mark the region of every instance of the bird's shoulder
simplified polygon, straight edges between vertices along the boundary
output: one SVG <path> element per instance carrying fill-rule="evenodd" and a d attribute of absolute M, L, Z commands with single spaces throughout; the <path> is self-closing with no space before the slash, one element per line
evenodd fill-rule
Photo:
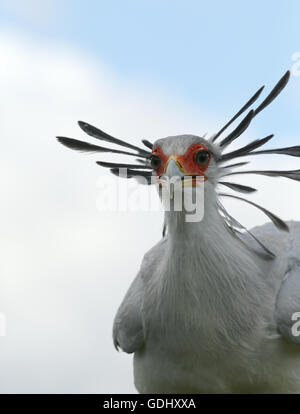
<path fill-rule="evenodd" d="M 300 345 L 300 268 L 300 258 L 295 258 L 289 262 L 289 267 L 281 284 L 276 298 L 275 311 L 275 320 L 277 324 L 277 329 L 282 336 L 289 341 Z"/>
<path fill-rule="evenodd" d="M 245 232 L 241 236 L 242 241 L 246 243 L 246 245 L 255 251 L 260 251 L 257 241 L 250 235 L 252 235 L 277 257 L 277 259 L 281 260 L 294 254 L 298 254 L 300 258 L 300 222 L 292 221 L 288 221 L 287 224 L 289 228 L 289 232 L 278 230 L 271 222 L 249 229 L 250 233 Z"/>
<path fill-rule="evenodd" d="M 300 222 L 292 221 L 287 222 L 289 228 L 289 232 L 284 232 L 277 230 L 273 224 L 269 223 L 250 230 L 277 255 L 272 268 L 272 273 L 276 274 L 278 285 L 275 302 L 274 316 L 278 331 L 286 340 L 300 345 L 300 326 L 298 327 L 297 322 L 300 318 Z"/>
<path fill-rule="evenodd" d="M 142 260 L 140 271 L 140 277 L 145 281 L 147 281 L 153 275 L 154 269 L 164 256 L 166 248 L 167 240 L 167 236 L 160 240 L 160 241 L 144 254 L 144 256 Z"/>
<path fill-rule="evenodd" d="M 143 258 L 140 270 L 130 286 L 119 308 L 114 321 L 113 332 L 113 338 L 116 349 L 120 348 L 127 353 L 131 353 L 142 347 L 144 342 L 144 333 L 141 315 L 141 311 L 143 300 L 145 285 L 150 279 L 158 262 L 164 253 L 166 239 L 162 239 L 145 254 Z"/>
<path fill-rule="evenodd" d="M 254 227 L 251 231 L 255 236 L 273 250 L 275 254 L 279 255 L 291 250 L 297 250 L 300 254 L 300 222 L 292 221 L 288 221 L 287 224 L 289 228 L 289 232 L 282 231 L 277 229 L 274 224 L 270 222 L 260 226 Z"/>

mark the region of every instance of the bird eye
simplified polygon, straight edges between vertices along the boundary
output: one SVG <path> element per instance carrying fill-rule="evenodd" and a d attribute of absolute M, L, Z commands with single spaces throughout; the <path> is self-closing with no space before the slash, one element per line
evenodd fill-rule
<path fill-rule="evenodd" d="M 202 151 L 198 151 L 195 155 L 195 160 L 198 164 L 203 165 L 207 164 L 209 162 L 210 158 L 210 153 L 206 150 L 200 150 Z"/>
<path fill-rule="evenodd" d="M 151 158 L 151 166 L 153 169 L 157 169 L 160 165 L 161 163 L 161 159 L 156 155 L 152 155 Z"/>

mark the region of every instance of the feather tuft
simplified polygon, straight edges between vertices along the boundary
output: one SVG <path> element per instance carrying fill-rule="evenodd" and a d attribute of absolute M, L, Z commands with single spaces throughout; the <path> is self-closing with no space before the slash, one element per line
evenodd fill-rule
<path fill-rule="evenodd" d="M 236 199 L 247 203 L 255 207 L 264 213 L 264 214 L 270 218 L 270 219 L 278 229 L 285 231 L 289 231 L 289 228 L 286 223 L 274 214 L 270 212 L 270 211 L 259 205 L 251 201 L 238 196 L 236 196 L 229 194 L 223 193 L 219 193 L 219 196 L 224 197 L 228 197 Z"/>
<path fill-rule="evenodd" d="M 78 124 L 83 131 L 94 138 L 105 141 L 125 147 L 132 149 L 142 154 L 146 154 L 150 155 L 150 152 L 124 141 L 116 138 L 91 125 L 87 123 L 82 121 L 78 121 Z"/>

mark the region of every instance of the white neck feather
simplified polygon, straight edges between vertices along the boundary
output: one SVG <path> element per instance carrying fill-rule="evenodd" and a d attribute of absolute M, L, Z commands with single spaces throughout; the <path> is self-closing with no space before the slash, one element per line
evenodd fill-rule
<path fill-rule="evenodd" d="M 202 221 L 197 223 L 191 223 L 185 222 L 185 212 L 166 212 L 166 220 L 168 228 L 168 236 L 165 256 L 163 262 L 161 282 L 161 292 L 165 300 L 165 313 L 168 307 L 170 312 L 177 321 L 180 313 L 184 312 L 185 316 L 182 321 L 187 322 L 186 314 L 189 307 L 192 316 L 192 309 L 196 308 L 201 314 L 201 322 L 216 327 L 222 331 L 222 335 L 230 336 L 235 332 L 239 332 L 239 336 L 246 331 L 250 332 L 261 320 L 261 308 L 267 299 L 267 291 L 263 277 L 257 265 L 257 257 L 229 232 L 222 217 L 217 210 L 216 202 L 209 202 L 210 208 L 206 207 Z"/>

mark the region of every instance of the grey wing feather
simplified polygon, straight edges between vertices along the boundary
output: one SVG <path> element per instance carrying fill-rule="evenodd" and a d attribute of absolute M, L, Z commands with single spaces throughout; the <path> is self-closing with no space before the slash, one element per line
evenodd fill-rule
<path fill-rule="evenodd" d="M 278 231 L 272 223 L 268 223 L 262 226 L 257 227 L 251 230 L 260 241 L 261 241 L 276 254 L 276 258 L 272 263 L 257 259 L 264 275 L 271 274 L 270 283 L 270 289 L 275 288 L 276 297 L 275 301 L 274 318 L 278 332 L 287 340 L 300 345 L 300 335 L 295 335 L 295 324 L 298 319 L 292 318 L 294 314 L 300 312 L 300 223 L 290 221 L 288 224 L 290 228 L 290 233 L 285 233 Z M 245 238 L 250 247 L 254 243 L 246 233 Z"/>
<path fill-rule="evenodd" d="M 265 275 L 272 274 L 270 289 L 275 286 L 275 291 L 276 297 L 275 302 L 274 317 L 278 332 L 287 340 L 300 345 L 300 335 L 295 337 L 294 332 L 295 320 L 293 320 L 293 315 L 300 311 L 300 222 L 289 221 L 288 225 L 290 229 L 289 233 L 279 231 L 270 223 L 251 229 L 254 233 L 266 246 L 271 248 L 276 255 L 276 259 L 268 270 L 268 268 L 262 268 Z"/>
<path fill-rule="evenodd" d="M 119 308 L 114 321 L 113 332 L 113 338 L 116 349 L 119 347 L 125 352 L 132 353 L 142 346 L 144 338 L 141 314 L 141 310 L 143 295 L 143 290 L 142 269 L 141 269 L 127 292 L 123 301 Z"/>
<path fill-rule="evenodd" d="M 145 288 L 145 286 L 151 278 L 155 271 L 156 265 L 161 259 L 163 257 L 167 238 L 166 237 L 148 251 L 145 255 L 143 259 L 140 271 L 131 285 L 118 311 L 114 321 L 113 334 L 114 343 L 116 348 L 120 347 L 125 352 L 130 353 L 134 352 L 143 346 L 145 340 L 142 317 L 142 310 Z"/>
<path fill-rule="evenodd" d="M 296 313 L 300 311 L 300 261 L 296 258 L 293 263 L 292 262 L 281 285 L 277 296 L 275 308 L 275 318 L 278 330 L 283 337 L 288 340 L 297 344 L 300 344 L 300 331 L 294 328 L 297 318 L 295 320 Z"/>

